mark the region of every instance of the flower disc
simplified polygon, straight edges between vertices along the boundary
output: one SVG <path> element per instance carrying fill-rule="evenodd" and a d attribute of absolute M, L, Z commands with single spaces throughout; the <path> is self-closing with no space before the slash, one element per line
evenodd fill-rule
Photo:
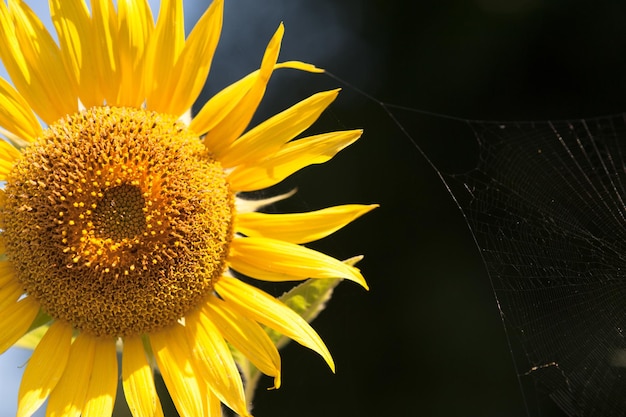
<path fill-rule="evenodd" d="M 2 224 L 7 253 L 27 294 L 36 298 L 44 311 L 56 319 L 64 320 L 80 330 L 99 336 L 123 336 L 152 332 L 175 322 L 200 303 L 212 291 L 214 282 L 226 268 L 226 258 L 232 235 L 233 197 L 225 181 L 222 167 L 210 157 L 196 135 L 174 118 L 143 110 L 126 108 L 97 107 L 68 117 L 50 126 L 37 141 L 22 151 L 23 155 L 13 168 L 6 185 Z"/>

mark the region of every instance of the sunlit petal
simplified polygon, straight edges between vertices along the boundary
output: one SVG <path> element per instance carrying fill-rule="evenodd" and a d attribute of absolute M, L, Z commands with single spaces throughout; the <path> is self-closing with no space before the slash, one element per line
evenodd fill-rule
<path fill-rule="evenodd" d="M 31 108 L 26 100 L 4 79 L 0 78 L 0 125 L 6 130 L 27 142 L 32 142 L 41 132 L 42 128 Z M 4 158 L 5 152 L 0 150 L 0 155 Z"/>
<path fill-rule="evenodd" d="M 118 96 L 115 101 L 116 105 L 125 106 L 140 107 L 145 99 L 144 77 L 147 43 L 154 29 L 154 23 L 150 7 L 146 0 L 118 0 L 118 23 L 119 29 L 117 54 L 119 58 L 119 81 Z"/>
<path fill-rule="evenodd" d="M 237 231 L 247 236 L 261 236 L 293 243 L 307 243 L 323 238 L 333 233 L 359 217 L 377 207 L 379 205 L 358 205 L 342 205 L 305 213 L 271 214 L 254 212 L 239 214 L 237 220 Z"/>
<path fill-rule="evenodd" d="M 69 356 L 72 334 L 72 327 L 56 320 L 49 328 L 37 346 L 28 362 L 23 375 L 18 394 L 18 408 L 17 417 L 31 416 L 45 401 L 58 382 L 65 369 Z"/>
<path fill-rule="evenodd" d="M 46 122 L 50 123 L 68 113 L 75 111 L 77 104 L 75 97 L 75 88 L 76 84 L 72 75 L 67 73 L 59 48 L 40 20 L 22 0 L 9 0 L 8 10 L 5 2 L 0 2 L 0 54 L 2 61 L 10 76 L 13 84 L 37 115 Z"/>
<path fill-rule="evenodd" d="M 187 341 L 185 330 L 181 324 L 174 324 L 165 330 L 151 334 L 150 340 L 157 364 L 169 392 L 180 415 L 185 416 L 204 416 L 203 398 L 210 394 L 205 383 L 197 378 L 197 373 L 192 364 L 192 350 Z"/>
<path fill-rule="evenodd" d="M 198 22 L 186 41 L 183 49 L 166 81 L 164 88 L 156 91 L 154 95 L 148 97 L 148 104 L 150 108 L 165 113 L 176 115 L 181 115 L 192 106 L 204 85 L 209 72 L 214 53 L 218 43 L 222 27 L 223 5 L 223 0 L 214 0 Z"/>
<path fill-rule="evenodd" d="M 94 364 L 86 395 L 86 402 L 82 412 L 82 417 L 94 417 L 109 416 L 112 414 L 117 390 L 118 372 L 116 341 L 114 338 L 98 338 L 95 345 L 94 360 Z"/>
<path fill-rule="evenodd" d="M 144 70 L 146 99 L 148 109 L 158 110 L 159 100 L 162 95 L 168 96 L 167 84 L 183 48 L 185 41 L 183 7 L 183 2 L 179 0 L 162 0 L 161 2 L 155 30 L 150 37 Z"/>
<path fill-rule="evenodd" d="M 221 297 L 228 303 L 231 308 L 275 330 L 320 354 L 334 372 L 334 362 L 327 348 L 319 336 L 304 319 L 272 296 L 235 278 L 224 276 L 216 283 L 216 289 Z"/>
<path fill-rule="evenodd" d="M 213 393 L 225 404 L 242 416 L 248 416 L 244 395 L 243 386 L 239 373 L 229 349 L 222 335 L 215 325 L 205 315 L 198 312 L 194 312 L 186 317 L 186 330 L 189 344 L 192 346 L 197 368 L 206 375 L 206 380 Z"/>
<path fill-rule="evenodd" d="M 74 106 L 77 106 L 77 97 L 87 107 L 103 104 L 103 96 L 99 87 L 99 79 L 98 60 L 96 52 L 101 50 L 93 46 L 99 43 L 96 33 L 92 29 L 91 18 L 85 0 L 49 0 L 52 20 L 58 35 L 61 52 L 66 67 L 66 71 L 78 84 L 78 97 L 73 96 Z M 68 110 L 65 114 L 72 113 Z M 59 88 L 63 87 L 62 83 Z"/>
<path fill-rule="evenodd" d="M 333 90 L 315 94 L 280 113 L 268 119 L 247 132 L 234 142 L 223 154 L 219 160 L 224 167 L 232 167 L 242 164 L 248 164 L 257 162 L 274 153 L 283 145 L 301 133 L 317 120 L 321 114 L 337 97 L 339 90 Z"/>
<path fill-rule="evenodd" d="M 0 140 L 0 181 L 5 181 L 7 177 L 13 166 L 14 162 L 20 158 L 21 154 L 13 145 L 1 139 Z"/>
<path fill-rule="evenodd" d="M 92 104 L 102 104 L 102 97 L 110 105 L 120 105 L 116 102 L 120 85 L 120 58 L 118 40 L 118 21 L 113 0 L 91 0 L 92 18 L 92 29 L 94 40 L 98 44 L 94 49 L 94 59 L 97 64 L 99 87 L 101 93 L 101 97 L 95 96 L 96 101 Z M 81 94 L 81 99 L 86 106 L 90 103 L 83 99 L 84 94 Z"/>
<path fill-rule="evenodd" d="M 76 337 L 71 346 L 69 356 L 65 370 L 57 384 L 51 392 L 47 407 L 47 412 L 46 417 L 80 417 L 87 400 L 87 394 L 90 383 L 90 379 L 99 377 L 93 374 L 96 349 L 98 341 L 95 337 L 82 333 Z"/>
<path fill-rule="evenodd" d="M 250 87 L 242 97 L 232 111 L 225 116 L 222 121 L 206 134 L 204 140 L 205 146 L 213 151 L 213 153 L 219 160 L 229 145 L 245 130 L 253 116 L 265 92 L 266 87 L 273 72 L 277 60 L 284 31 L 283 25 L 281 24 L 267 46 L 262 62 L 260 70 L 254 78 Z"/>
<path fill-rule="evenodd" d="M 202 320 L 208 320 L 214 323 L 226 340 L 249 359 L 264 374 L 274 377 L 274 388 L 280 388 L 280 381 L 281 363 L 278 351 L 265 331 L 253 320 L 232 310 L 229 305 L 216 296 L 212 296 L 201 311 L 206 317 Z"/>
<path fill-rule="evenodd" d="M 260 237 L 235 238 L 232 243 L 229 261 L 234 270 L 252 277 L 269 281 L 281 281 L 302 280 L 308 278 L 345 278 L 358 283 L 367 289 L 367 284 L 358 269 L 329 256 L 302 246 L 279 240 Z"/>
<path fill-rule="evenodd" d="M 10 347 L 21 337 L 27 332 L 31 324 L 35 318 L 39 310 L 39 304 L 31 297 L 26 297 L 18 301 L 10 304 L 6 307 L 0 310 L 0 353 L 2 353 Z"/>
<path fill-rule="evenodd" d="M 234 168 L 228 175 L 229 182 L 234 190 L 241 191 L 253 191 L 269 187 L 280 182 L 297 171 L 309 165 L 323 163 L 331 159 L 340 151 L 358 139 L 363 131 L 360 130 L 327 133 L 300 139 L 286 144 L 274 154 L 248 165 L 241 165 Z"/>
<path fill-rule="evenodd" d="M 162 417 L 163 413 L 158 395 L 155 386 L 152 368 L 147 359 L 142 339 L 138 336 L 124 338 L 122 365 L 122 377 L 124 392 L 129 407 L 134 417 Z"/>
<path fill-rule="evenodd" d="M 195 116 L 190 125 L 191 129 L 200 135 L 202 135 L 213 129 L 223 121 L 239 104 L 242 99 L 250 90 L 255 83 L 260 74 L 260 70 L 256 70 L 243 78 L 220 91 L 208 100 L 197 115 Z M 290 62 L 279 63 L 274 66 L 274 70 L 284 68 L 297 69 L 303 71 L 318 73 L 324 71 L 312 65 L 297 61 L 288 61 Z"/>

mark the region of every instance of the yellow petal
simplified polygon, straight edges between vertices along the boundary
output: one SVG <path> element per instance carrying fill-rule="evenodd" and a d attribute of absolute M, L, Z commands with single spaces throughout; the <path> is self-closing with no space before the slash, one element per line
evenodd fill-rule
<path fill-rule="evenodd" d="M 235 201 L 235 205 L 237 213 L 246 213 L 256 211 L 262 209 L 262 208 L 275 203 L 289 198 L 295 194 L 297 190 L 293 189 L 286 193 L 281 194 L 266 198 L 251 200 L 242 199 L 240 196 L 236 196 Z"/>
<path fill-rule="evenodd" d="M 31 108 L 24 98 L 5 80 L 0 77 L 0 126 L 7 130 L 16 136 L 27 142 L 31 142 L 40 134 L 42 130 L 41 126 Z M 4 156 L 5 152 L 0 150 L 0 155 Z"/>
<path fill-rule="evenodd" d="M 94 363 L 96 348 L 98 342 L 96 338 L 84 333 L 80 333 L 71 345 L 69 356 L 65 370 L 57 384 L 51 393 L 48 401 L 46 417 L 80 417 L 86 402 L 86 398 L 90 380 L 92 378 L 98 378 L 98 375 L 94 375 Z"/>
<path fill-rule="evenodd" d="M 119 106 L 140 107 L 145 100 L 144 79 L 146 48 L 149 39 L 154 29 L 154 23 L 150 7 L 146 0 L 119 0 L 118 5 L 118 21 L 119 31 L 118 40 L 119 74 L 120 78 L 118 96 L 115 101 Z"/>
<path fill-rule="evenodd" d="M 8 283 L 16 281 L 15 271 L 11 262 L 7 260 L 2 260 L 4 261 L 0 261 L 0 288 Z"/>
<path fill-rule="evenodd" d="M 0 48 L 3 63 L 11 77 L 14 83 L 17 81 L 28 86 L 32 83 L 30 70 L 23 54 L 21 51 L 19 42 L 17 38 L 17 31 L 12 19 L 12 17 L 6 2 L 0 2 L 0 33 L 1 37 Z"/>
<path fill-rule="evenodd" d="M 99 74 L 97 53 L 100 52 L 101 45 L 93 28 L 88 8 L 84 0 L 49 0 L 52 20 L 58 35 L 61 51 L 67 70 L 78 83 L 78 96 L 86 108 L 103 104 L 104 98 L 99 88 Z"/>
<path fill-rule="evenodd" d="M 21 284 L 15 280 L 5 284 L 0 287 L 0 311 L 12 304 L 16 303 L 20 297 L 24 294 L 24 290 Z"/>
<path fill-rule="evenodd" d="M 321 114 L 337 97 L 339 89 L 317 93 L 282 112 L 268 119 L 247 132 L 234 142 L 223 154 L 220 159 L 222 166 L 227 168 L 243 164 L 256 162 L 275 152 L 283 145 L 298 135 L 313 124 Z"/>
<path fill-rule="evenodd" d="M 225 119 L 238 105 L 242 99 L 248 92 L 258 77 L 259 71 L 257 70 L 236 82 L 228 86 L 219 92 L 207 101 L 202 108 L 199 113 L 195 116 L 190 124 L 190 129 L 197 133 L 198 135 L 202 135 L 213 129 Z"/>
<path fill-rule="evenodd" d="M 327 348 L 319 336 L 303 318 L 282 303 L 266 293 L 235 278 L 224 276 L 218 280 L 215 287 L 218 293 L 229 305 L 232 309 L 277 331 L 303 345 L 313 350 L 322 356 L 333 372 L 335 368 L 333 360 Z"/>
<path fill-rule="evenodd" d="M 227 341 L 243 354 L 264 374 L 274 377 L 274 388 L 279 388 L 281 383 L 280 378 L 281 366 L 280 357 L 277 349 L 265 331 L 254 321 L 243 315 L 238 314 L 231 309 L 228 304 L 215 296 L 211 296 L 209 302 L 205 304 L 201 311 L 207 317 L 202 320 L 208 320 L 215 324 Z"/>
<path fill-rule="evenodd" d="M 204 416 L 204 410 L 203 399 L 209 395 L 209 390 L 205 383 L 198 380 L 197 373 L 192 364 L 192 350 L 187 341 L 185 330 L 181 324 L 174 324 L 166 329 L 150 335 L 150 340 L 157 364 L 172 399 L 178 411 L 181 416 Z"/>
<path fill-rule="evenodd" d="M 206 134 L 204 141 L 205 146 L 209 149 L 218 160 L 221 159 L 222 154 L 227 147 L 246 129 L 260 102 L 264 94 L 268 82 L 275 67 L 284 31 L 283 25 L 281 24 L 269 43 L 267 47 L 258 73 L 249 89 L 233 109 L 224 117 L 222 121 Z"/>
<path fill-rule="evenodd" d="M 205 409 L 208 410 L 207 416 L 212 417 L 222 417 L 223 415 L 222 410 L 222 406 L 221 402 L 211 390 L 205 399 Z"/>
<path fill-rule="evenodd" d="M 105 337 L 96 339 L 92 376 L 89 382 L 86 397 L 86 402 L 81 417 L 107 417 L 112 415 L 117 390 L 118 376 L 118 371 L 116 341 L 114 338 Z"/>
<path fill-rule="evenodd" d="M 58 382 L 65 369 L 69 356 L 72 334 L 72 327 L 60 321 L 55 321 L 46 332 L 35 349 L 25 368 L 18 394 L 18 408 L 17 417 L 31 416 L 45 401 Z"/>
<path fill-rule="evenodd" d="M 155 95 L 148 98 L 148 104 L 151 109 L 164 113 L 180 116 L 190 108 L 202 90 L 208 75 L 215 50 L 221 35 L 223 11 L 223 0 L 214 0 L 210 6 L 199 20 L 186 41 L 180 56 L 177 60 L 173 69 L 168 75 L 167 83 L 162 90 L 157 91 Z"/>
<path fill-rule="evenodd" d="M 229 259 L 232 268 L 239 272 L 252 277 L 269 281 L 285 281 L 302 280 L 308 278 L 345 278 L 360 284 L 367 289 L 367 283 L 357 268 L 346 264 L 332 257 L 296 244 L 262 237 L 233 238 Z"/>
<path fill-rule="evenodd" d="M 245 77 L 223 89 L 206 102 L 200 111 L 194 118 L 189 127 L 200 136 L 213 129 L 224 120 L 225 117 L 234 109 L 238 107 L 241 100 L 249 91 L 256 81 L 260 73 L 260 69 L 249 74 Z M 303 63 L 298 61 L 290 61 L 283 63 L 279 63 L 274 66 L 274 70 L 282 68 L 288 68 L 311 72 L 324 72 L 310 64 Z"/>
<path fill-rule="evenodd" d="M 12 145 L 5 141 L 0 138 L 0 181 L 6 181 L 10 172 L 13 167 L 15 161 L 21 157 L 21 153 Z"/>
<path fill-rule="evenodd" d="M 314 73 L 324 73 L 324 70 L 315 66 L 312 64 L 305 63 L 300 61 L 288 61 L 276 64 L 274 69 L 285 68 L 289 68 Z"/>
<path fill-rule="evenodd" d="M 162 417 L 163 413 L 160 401 L 155 387 L 152 368 L 147 360 L 143 344 L 141 337 L 128 337 L 124 339 L 122 361 L 122 371 L 123 385 L 125 397 L 129 407 L 134 417 Z"/>
<path fill-rule="evenodd" d="M 21 337 L 26 333 L 39 311 L 39 304 L 31 297 L 25 297 L 20 300 L 7 306 L 0 311 L 0 354 L 4 352 L 9 348 Z"/>
<path fill-rule="evenodd" d="M 0 55 L 14 85 L 35 112 L 47 123 L 52 123 L 64 115 L 73 112 L 77 109 L 77 102 L 74 78 L 66 70 L 58 47 L 53 39 L 39 19 L 22 0 L 9 0 L 9 6 L 8 10 L 4 2 L 0 2 Z"/>
<path fill-rule="evenodd" d="M 228 181 L 234 191 L 251 191 L 266 188 L 278 183 L 302 168 L 314 164 L 324 163 L 333 157 L 340 151 L 358 139 L 363 131 L 360 130 L 333 132 L 300 139 L 286 144 L 276 153 L 264 159 L 253 162 L 249 165 L 236 166 L 228 175 Z"/>
<path fill-rule="evenodd" d="M 95 44 L 92 46 L 94 59 L 97 64 L 99 86 L 101 94 L 99 103 L 93 104 L 102 104 L 102 99 L 106 100 L 108 105 L 120 105 L 116 102 L 120 83 L 119 58 L 118 31 L 118 20 L 112 0 L 91 0 L 92 18 L 92 27 L 93 37 Z"/>
<path fill-rule="evenodd" d="M 166 94 L 167 83 L 184 45 L 185 39 L 184 29 L 183 2 L 179 0 L 162 0 L 155 29 L 151 37 L 147 52 L 144 77 L 145 81 L 147 108 L 153 110 L 160 110 L 152 105 L 158 105 L 160 97 Z"/>
<path fill-rule="evenodd" d="M 236 231 L 247 236 L 260 236 L 295 243 L 306 243 L 320 239 L 333 233 L 379 205 L 354 205 L 342 205 L 305 213 L 273 214 L 260 213 L 256 212 L 237 214 Z"/>
<path fill-rule="evenodd" d="M 186 328 L 188 342 L 193 348 L 194 356 L 197 360 L 196 365 L 201 372 L 200 377 L 204 376 L 212 392 L 225 404 L 241 416 L 249 416 L 245 401 L 243 386 L 239 372 L 228 346 L 222 335 L 212 322 L 208 320 L 207 316 L 196 311 L 186 317 Z"/>

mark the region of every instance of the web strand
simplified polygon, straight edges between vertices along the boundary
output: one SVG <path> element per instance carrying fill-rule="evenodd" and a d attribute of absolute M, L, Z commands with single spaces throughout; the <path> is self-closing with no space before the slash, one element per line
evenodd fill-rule
<path fill-rule="evenodd" d="M 601 417 L 626 415 L 626 213 L 626 121 L 624 115 L 566 121 L 526 122 L 498 122 L 474 121 L 386 104 L 351 86 L 353 90 L 379 105 L 437 174 L 466 219 L 487 269 L 515 363 L 520 387 L 537 384 L 567 415 Z M 463 174 L 444 174 L 395 115 L 397 111 L 405 111 L 465 124 L 474 135 L 478 145 L 478 162 L 474 168 Z M 527 415 L 534 416 L 536 411 L 529 392 L 522 389 Z"/>

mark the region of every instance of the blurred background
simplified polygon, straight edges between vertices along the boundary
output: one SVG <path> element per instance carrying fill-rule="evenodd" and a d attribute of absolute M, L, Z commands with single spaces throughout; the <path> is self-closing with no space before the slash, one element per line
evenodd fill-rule
<path fill-rule="evenodd" d="M 254 402 L 254 416 L 352 416 L 409 415 L 435 417 L 521 417 L 527 414 L 493 292 L 470 233 L 461 214 L 437 174 L 417 150 L 412 139 L 443 172 L 461 172 L 474 166 L 476 153 L 475 138 L 463 123 L 417 112 L 392 110 L 410 136 L 410 140 L 376 100 L 444 115 L 483 120 L 536 120 L 588 117 L 625 111 L 626 81 L 626 3 L 608 0 L 443 0 L 439 1 L 325 0 L 226 0 L 224 32 L 201 103 L 215 92 L 258 67 L 266 43 L 282 20 L 286 29 L 280 60 L 302 60 L 316 64 L 346 81 L 345 85 L 326 75 L 305 74 L 285 69 L 275 74 L 256 122 L 320 90 L 343 86 L 341 97 L 313 128 L 314 132 L 363 127 L 365 136 L 326 165 L 307 168 L 270 191 L 283 192 L 298 186 L 297 196 L 272 208 L 275 212 L 311 210 L 341 203 L 380 203 L 381 207 L 331 237 L 310 246 L 341 258 L 365 254 L 360 265 L 372 288 L 368 293 L 352 283 L 342 283 L 327 308 L 314 323 L 336 359 L 337 373 L 333 375 L 318 356 L 293 343 L 283 351 L 283 387 L 269 392 L 270 379 L 262 380 Z M 17 388 L 17 376 L 28 355 L 12 350 L 0 358 L 1 386 L 0 415 L 12 415 Z M 185 1 L 189 29 L 210 0 Z M 548 400 L 544 403 L 542 416 L 563 416 Z M 265 288 L 279 295 L 284 287 Z M 367 99 L 357 89 L 363 90 L 377 99 Z"/>

